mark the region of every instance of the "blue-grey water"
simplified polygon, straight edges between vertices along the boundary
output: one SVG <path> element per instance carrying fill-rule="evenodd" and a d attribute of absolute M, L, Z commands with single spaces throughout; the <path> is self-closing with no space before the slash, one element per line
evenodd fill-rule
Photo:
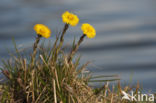
<path fill-rule="evenodd" d="M 88 61 L 92 62 L 88 68 L 92 71 L 94 75 L 106 75 L 119 74 L 122 83 L 130 83 L 134 84 L 138 81 L 145 91 L 149 91 L 156 92 L 156 5 L 156 0 L 1 0 L 0 3 L 0 59 L 5 59 L 10 58 L 8 54 L 7 49 L 14 52 L 13 49 L 12 38 L 14 38 L 16 42 L 19 49 L 32 47 L 31 46 L 36 36 L 33 30 L 33 26 L 37 23 L 42 23 L 48 25 L 52 30 L 52 36 L 49 40 L 54 41 L 56 33 L 63 28 L 63 24 L 61 20 L 61 14 L 67 10 L 77 14 L 80 19 L 80 24 L 76 27 L 71 27 L 68 31 L 65 37 L 66 43 L 70 45 L 74 37 L 80 37 L 81 33 L 80 27 L 82 23 L 87 22 L 91 24 L 95 27 L 97 32 L 97 36 L 93 39 L 85 39 L 80 48 L 79 52 L 82 56 L 81 63 Z"/>

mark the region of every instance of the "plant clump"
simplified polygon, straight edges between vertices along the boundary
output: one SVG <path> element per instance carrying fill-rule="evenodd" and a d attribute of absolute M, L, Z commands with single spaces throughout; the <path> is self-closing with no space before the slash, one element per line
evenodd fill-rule
<path fill-rule="evenodd" d="M 79 23 L 79 18 L 74 14 L 67 11 L 62 15 L 62 19 L 65 25 L 61 33 L 61 35 L 57 35 L 53 46 L 48 49 L 43 46 L 39 46 L 39 43 L 42 38 L 49 38 L 51 35 L 51 30 L 46 26 L 42 24 L 37 24 L 33 27 L 36 32 L 37 36 L 35 41 L 33 45 L 33 51 L 30 55 L 30 59 L 24 58 L 16 48 L 17 56 L 12 56 L 13 60 L 3 61 L 4 66 L 1 68 L 2 72 L 7 78 L 7 83 L 1 84 L 0 91 L 0 102 L 3 103 L 110 103 L 108 102 L 115 103 L 121 103 L 121 99 L 119 99 L 121 96 L 121 90 L 122 90 L 120 85 L 118 85 L 116 91 L 115 91 L 114 87 L 112 92 L 109 88 L 108 83 L 102 87 L 97 89 L 91 88 L 88 84 L 91 78 L 91 75 L 83 75 L 83 72 L 88 64 L 88 62 L 84 64 L 80 65 L 79 63 L 80 57 L 74 58 L 74 57 L 80 45 L 83 41 L 86 36 L 90 38 L 94 38 L 96 33 L 94 27 L 87 23 L 82 24 L 82 34 L 78 42 L 73 44 L 71 50 L 68 54 L 64 53 L 62 48 L 64 41 L 64 37 L 67 31 L 70 26 L 75 26 Z M 132 88 L 128 87 L 123 90 L 128 91 Z"/>

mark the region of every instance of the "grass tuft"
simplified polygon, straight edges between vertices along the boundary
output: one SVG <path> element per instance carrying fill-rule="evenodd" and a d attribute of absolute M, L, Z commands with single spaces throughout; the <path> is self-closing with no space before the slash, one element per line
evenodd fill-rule
<path fill-rule="evenodd" d="M 33 51 L 30 55 L 31 60 L 26 58 L 21 56 L 18 50 L 15 45 L 16 51 L 18 55 L 16 56 L 12 56 L 12 58 L 6 61 L 3 61 L 3 68 L 1 68 L 2 73 L 4 74 L 8 81 L 0 85 L 0 102 L 3 103 L 131 103 L 125 100 L 121 100 L 122 94 L 122 89 L 126 92 L 131 91 L 129 90 L 135 89 L 128 86 L 122 88 L 119 82 L 114 86 L 109 86 L 109 81 L 119 80 L 118 79 L 108 80 L 97 80 L 98 78 L 109 77 L 117 77 L 116 75 L 108 76 L 96 76 L 92 77 L 89 73 L 84 75 L 83 71 L 85 71 L 87 66 L 90 63 L 88 62 L 82 65 L 79 65 L 80 57 L 74 58 L 73 62 L 73 58 L 77 51 L 85 36 L 83 34 L 81 37 L 77 44 L 74 39 L 73 45 L 69 54 L 65 54 L 62 47 L 64 40 L 64 36 L 69 26 L 66 24 L 63 30 L 61 35 L 56 36 L 56 39 L 52 47 L 45 47 L 43 43 L 39 47 L 38 44 L 40 42 L 41 36 L 37 37 L 33 47 Z M 105 85 L 100 88 L 93 88 L 87 85 L 90 82 L 105 82 Z M 136 90 L 137 92 L 139 89 L 139 85 L 137 85 Z"/>

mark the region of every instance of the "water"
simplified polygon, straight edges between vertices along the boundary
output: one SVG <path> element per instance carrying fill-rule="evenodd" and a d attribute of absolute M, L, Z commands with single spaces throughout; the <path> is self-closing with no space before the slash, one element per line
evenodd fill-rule
<path fill-rule="evenodd" d="M 51 40 L 54 40 L 57 32 L 63 28 L 63 24 L 61 20 L 61 15 L 64 11 L 68 10 L 73 12 L 77 14 L 80 19 L 80 23 L 77 27 L 71 27 L 68 32 L 65 38 L 67 44 L 70 44 L 70 40 L 75 37 L 79 37 L 82 33 L 80 30 L 81 23 L 88 22 L 96 28 L 97 34 L 96 38 L 91 40 L 86 38 L 78 52 L 81 53 L 82 57 L 81 63 L 88 61 L 93 61 L 88 68 L 96 75 L 102 74 L 106 75 L 119 74 L 122 83 L 130 83 L 132 78 L 132 84 L 139 82 L 142 87 L 147 91 L 155 92 L 156 90 L 156 38 L 156 1 L 152 0 L 87 0 L 39 0 L 33 0 L 35 1 L 27 0 L 1 0 L 0 3 L 0 57 L 6 60 L 9 56 L 6 49 L 13 51 L 12 38 L 15 38 L 18 48 L 25 48 L 30 47 L 34 41 L 35 34 L 33 30 L 34 24 L 38 23 L 42 23 L 48 25 L 52 30 L 52 35 Z"/>

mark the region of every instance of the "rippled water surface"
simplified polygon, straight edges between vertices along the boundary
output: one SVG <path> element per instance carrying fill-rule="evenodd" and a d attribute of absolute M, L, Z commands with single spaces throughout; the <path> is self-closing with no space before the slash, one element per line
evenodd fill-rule
<path fill-rule="evenodd" d="M 32 0 L 1 0 L 0 3 L 0 57 L 4 59 L 9 57 L 7 50 L 8 49 L 12 51 L 14 47 L 13 48 L 12 42 L 12 38 L 15 38 L 18 48 L 30 48 L 34 40 L 35 34 L 32 28 L 34 24 L 38 23 L 42 23 L 48 25 L 53 31 L 51 39 L 53 41 L 57 32 L 61 30 L 63 26 L 61 19 L 61 15 L 64 11 L 68 10 L 73 12 L 77 14 L 80 19 L 80 23 L 77 27 L 71 27 L 68 32 L 65 38 L 68 44 L 72 43 L 71 39 L 75 37 L 79 37 L 82 33 L 80 30 L 81 23 L 88 22 L 94 26 L 97 31 L 97 37 L 91 40 L 86 38 L 81 47 L 79 51 L 82 56 L 81 62 L 88 61 L 92 61 L 92 64 L 90 64 L 89 69 L 94 72 L 95 75 L 103 74 L 106 75 L 118 74 L 120 76 L 123 83 L 130 83 L 132 78 L 134 85 L 138 80 L 145 90 L 150 91 L 156 91 L 156 5 L 156 0 Z"/>

